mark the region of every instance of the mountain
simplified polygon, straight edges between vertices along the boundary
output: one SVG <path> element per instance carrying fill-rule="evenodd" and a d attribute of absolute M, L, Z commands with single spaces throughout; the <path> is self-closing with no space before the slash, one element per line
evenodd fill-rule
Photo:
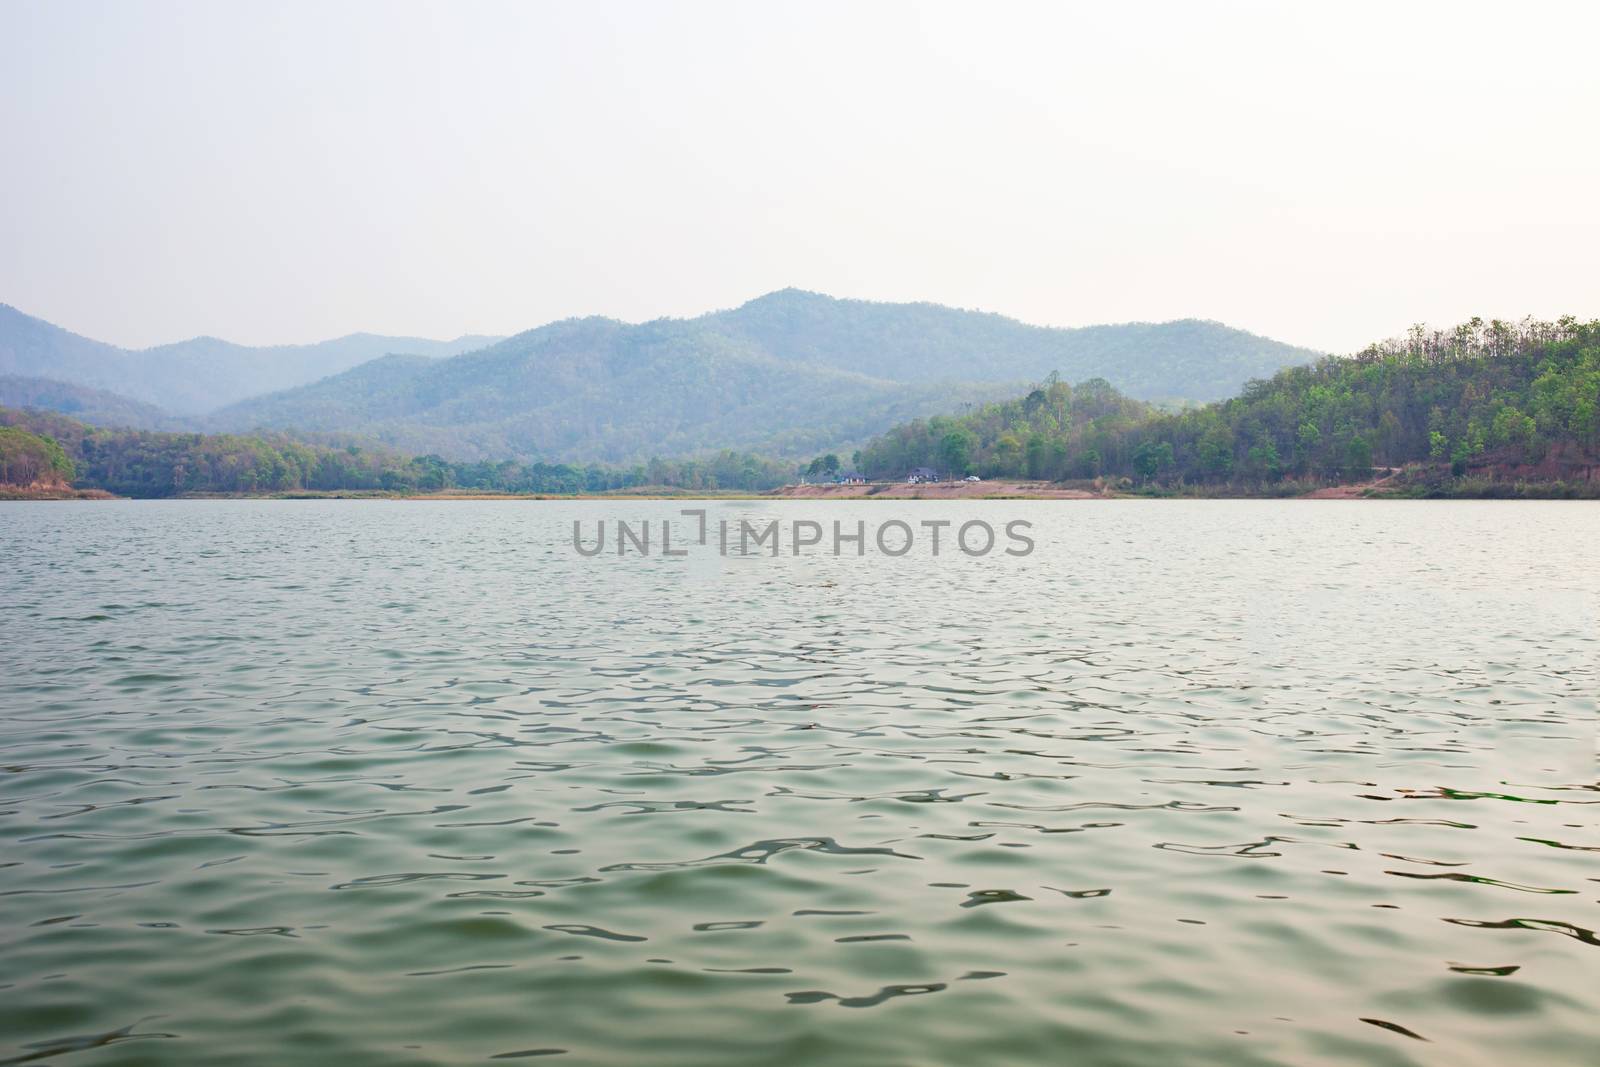
<path fill-rule="evenodd" d="M 1056 371 L 1075 379 L 1104 377 L 1135 397 L 1203 399 L 1235 390 L 1246 381 L 1315 358 L 1315 353 L 1200 320 L 1062 330 L 1031 326 L 996 315 L 923 304 L 868 303 L 785 289 L 732 309 L 685 320 L 663 319 L 634 326 L 606 318 L 567 320 L 525 332 L 482 350 L 439 361 L 389 358 L 296 389 L 245 401 L 217 412 L 210 425 L 219 429 L 271 428 L 361 433 L 403 450 L 464 458 L 506 457 L 618 462 L 718 448 L 751 449 L 792 456 L 866 439 L 899 422 L 1005 396 Z"/>
<path fill-rule="evenodd" d="M 157 407 L 111 392 L 49 379 L 0 374 L 0 407 L 49 411 L 69 415 L 83 422 L 99 426 L 146 430 L 177 430 L 182 428 L 182 421 Z"/>
<path fill-rule="evenodd" d="M 803 453 L 842 441 L 863 440 L 890 424 L 1006 395 L 1017 383 L 893 382 L 846 370 L 776 358 L 751 343 L 705 330 L 694 321 L 665 320 L 635 326 L 605 319 L 582 319 L 541 327 L 473 353 L 438 361 L 388 357 L 310 385 L 234 405 L 215 414 L 210 425 L 227 431 L 262 428 L 354 432 L 407 452 L 435 452 L 454 459 L 497 458 L 624 462 L 717 449 L 752 449 L 786 455 Z"/>
<path fill-rule="evenodd" d="M 359 333 L 313 344 L 248 347 L 205 336 L 143 350 L 130 350 L 83 337 L 0 303 L 0 375 L 43 378 L 110 391 L 179 414 L 198 414 L 259 394 L 298 386 L 394 352 L 441 359 L 485 346 L 498 338 L 468 335 L 449 342 Z"/>
<path fill-rule="evenodd" d="M 1282 367 L 1312 362 L 1323 353 L 1282 343 L 1214 322 L 1191 319 L 1160 323 L 1131 323 L 1073 328 L 1036 327 L 996 314 L 923 303 L 898 304 L 839 299 L 788 288 L 693 321 L 727 337 L 745 339 L 777 358 L 839 368 L 891 380 L 963 379 L 989 381 L 1038 381 L 1054 371 L 1070 382 L 1102 377 L 1126 394 L 1140 399 L 1205 401 L 1226 398 L 1251 379 L 1269 377 Z"/>

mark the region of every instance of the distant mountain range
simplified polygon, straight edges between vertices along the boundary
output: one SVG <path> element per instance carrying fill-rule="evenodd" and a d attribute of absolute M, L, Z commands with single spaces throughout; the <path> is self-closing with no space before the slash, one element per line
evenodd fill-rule
<path fill-rule="evenodd" d="M 246 398 L 307 383 L 393 352 L 441 358 L 480 348 L 499 339 L 486 336 L 464 336 L 451 342 L 360 333 L 312 344 L 249 347 L 206 336 L 141 350 L 125 349 L 78 335 L 0 303 L 0 375 L 51 379 L 113 392 L 181 416 L 203 413 Z"/>
<path fill-rule="evenodd" d="M 185 428 L 185 420 L 153 405 L 134 400 L 121 394 L 46 378 L 0 375 L 0 408 L 36 409 L 64 414 L 93 425 L 131 429 L 172 431 Z"/>
<path fill-rule="evenodd" d="M 557 322 L 502 340 L 466 337 L 450 343 L 358 334 L 317 345 L 251 349 L 205 338 L 135 353 L 99 344 L 0 306 L 0 374 L 51 378 L 111 391 L 188 417 L 190 426 L 213 430 L 275 429 L 364 435 L 406 451 L 466 459 L 512 458 L 620 462 L 730 447 L 792 456 L 857 443 L 900 422 L 1007 395 L 1054 372 L 1070 382 L 1101 377 L 1139 399 L 1204 401 L 1232 395 L 1245 381 L 1313 360 L 1319 354 L 1204 320 L 1062 329 L 1031 326 L 1002 316 L 933 305 L 842 300 L 790 288 L 729 310 L 633 325 L 599 317 Z M 103 395 L 62 394 L 88 422 L 161 416 L 117 405 Z"/>

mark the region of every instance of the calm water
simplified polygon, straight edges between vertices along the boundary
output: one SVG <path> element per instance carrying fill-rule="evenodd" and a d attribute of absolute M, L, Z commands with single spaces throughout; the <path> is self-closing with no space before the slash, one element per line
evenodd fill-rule
<path fill-rule="evenodd" d="M 1032 519 L 1039 550 L 1027 558 L 931 556 L 583 559 L 570 549 L 571 521 L 676 516 L 679 504 L 640 502 L 324 502 L 0 504 L 0 1062 L 453 1064 L 547 1055 L 568 1064 L 1595 1064 L 1600 1043 L 1600 806 L 1595 754 L 1600 507 L 1586 504 L 1250 502 L 712 504 L 713 517 Z"/>

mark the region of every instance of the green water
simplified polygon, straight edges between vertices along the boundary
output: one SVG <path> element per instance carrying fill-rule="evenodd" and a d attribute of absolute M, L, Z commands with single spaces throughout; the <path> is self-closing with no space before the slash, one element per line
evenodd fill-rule
<path fill-rule="evenodd" d="M 326 502 L 0 503 L 0 1061 L 72 1064 L 457 1064 L 539 1057 L 570 1064 L 1595 1064 L 1600 1037 L 1600 800 L 1595 759 L 1600 507 L 1549 503 L 1131 502 L 720 503 L 712 517 L 1032 520 L 1039 550 L 1025 558 L 986 555 L 580 558 L 570 547 L 572 519 L 676 517 L 680 504 L 656 502 Z"/>

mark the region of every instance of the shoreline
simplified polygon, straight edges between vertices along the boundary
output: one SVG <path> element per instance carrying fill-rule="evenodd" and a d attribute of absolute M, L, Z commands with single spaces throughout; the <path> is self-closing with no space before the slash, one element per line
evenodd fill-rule
<path fill-rule="evenodd" d="M 0 501 L 60 501 L 83 500 L 113 500 L 126 499 L 98 489 L 49 488 L 43 489 L 15 486 L 0 486 Z"/>
<path fill-rule="evenodd" d="M 1397 487 L 1362 484 L 1326 486 L 1303 492 L 1187 491 L 1182 488 L 1095 492 L 1061 487 L 999 486 L 990 482 L 987 487 L 921 486 L 887 487 L 867 485 L 786 487 L 767 492 L 631 492 L 564 494 L 468 493 L 302 492 L 215 494 L 182 494 L 166 496 L 118 496 L 96 488 L 45 493 L 0 491 L 0 502 L 58 502 L 155 500 L 201 502 L 257 500 L 300 501 L 326 500 L 411 502 L 662 501 L 778 501 L 844 502 L 865 501 L 1042 501 L 1081 502 L 1127 500 L 1396 501 L 1461 500 L 1511 500 L 1600 501 L 1600 493 L 1574 491 L 1570 486 L 1496 482 L 1491 491 L 1476 489 L 1453 491 L 1448 487 Z"/>
<path fill-rule="evenodd" d="M 265 492 L 199 493 L 122 497 L 98 488 L 75 488 L 63 484 L 19 486 L 0 485 L 0 501 L 149 499 L 201 501 L 234 500 L 552 501 L 594 500 L 698 501 L 1015 500 L 1088 501 L 1147 499 L 1370 500 L 1478 499 L 1565 500 L 1600 500 L 1600 481 L 1581 479 L 1494 477 L 1492 471 L 1452 475 L 1437 467 L 1415 466 L 1404 468 L 1379 468 L 1373 477 L 1346 482 L 1321 483 L 1314 480 L 1288 480 L 1258 486 L 1134 485 L 1126 478 L 1054 482 L 1012 478 L 977 481 L 908 482 L 894 481 L 787 485 L 763 491 L 692 489 L 663 485 L 646 485 L 596 492 L 514 492 L 452 488 L 433 491 L 359 490 L 289 490 Z"/>

